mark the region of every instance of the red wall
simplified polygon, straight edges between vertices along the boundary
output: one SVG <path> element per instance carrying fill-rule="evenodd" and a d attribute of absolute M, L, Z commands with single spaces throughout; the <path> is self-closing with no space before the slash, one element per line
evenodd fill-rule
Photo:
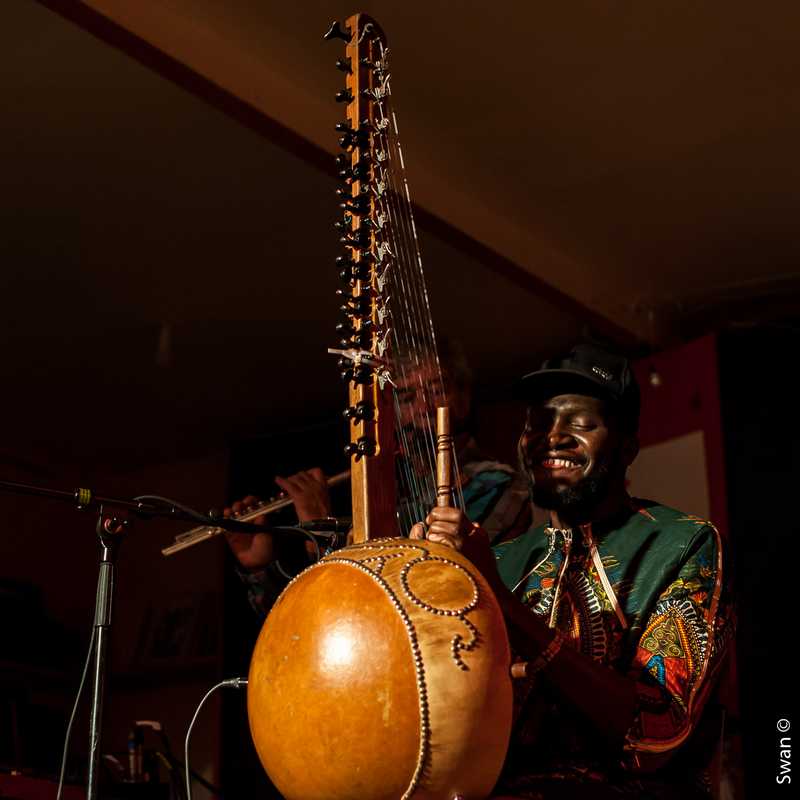
<path fill-rule="evenodd" d="M 721 421 L 716 336 L 709 335 L 677 348 L 657 354 L 637 362 L 634 367 L 642 391 L 642 413 L 640 425 L 640 440 L 643 448 L 696 431 L 703 431 L 706 448 L 706 463 L 712 522 L 727 536 L 728 520 L 722 428 Z M 656 387 L 650 377 L 655 372 L 660 380 Z"/>

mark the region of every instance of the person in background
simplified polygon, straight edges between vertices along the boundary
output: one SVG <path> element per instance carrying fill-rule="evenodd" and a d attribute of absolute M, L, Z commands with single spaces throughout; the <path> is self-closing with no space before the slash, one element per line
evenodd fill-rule
<path fill-rule="evenodd" d="M 461 488 L 467 517 L 482 526 L 492 540 L 512 537 L 529 529 L 532 514 L 525 475 L 483 453 L 473 434 L 472 374 L 462 349 L 457 342 L 446 338 L 439 341 L 439 357 L 445 389 L 450 407 L 456 457 L 459 467 Z M 247 589 L 250 603 L 258 614 L 265 616 L 293 574 L 316 555 L 310 541 L 303 552 L 285 555 L 278 552 L 279 544 L 268 534 L 227 534 L 228 543 L 238 562 L 238 572 Z M 276 484 L 293 501 L 299 522 L 330 517 L 331 505 L 325 475 L 318 467 L 286 477 L 276 477 Z M 398 389 L 398 403 L 406 439 L 424 435 L 420 399 L 410 383 Z M 248 496 L 224 510 L 226 516 L 243 512 L 260 502 L 256 496 Z M 265 523 L 264 518 L 257 518 L 254 523 Z"/>

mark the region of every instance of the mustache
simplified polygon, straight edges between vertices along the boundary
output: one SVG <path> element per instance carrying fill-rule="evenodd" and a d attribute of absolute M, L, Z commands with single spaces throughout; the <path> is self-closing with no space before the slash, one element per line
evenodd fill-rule
<path fill-rule="evenodd" d="M 519 438 L 517 445 L 517 463 L 520 471 L 530 473 L 534 467 L 549 459 L 562 459 L 571 461 L 580 466 L 585 466 L 589 460 L 586 455 L 574 449 L 531 448 L 527 446 L 524 435 Z"/>

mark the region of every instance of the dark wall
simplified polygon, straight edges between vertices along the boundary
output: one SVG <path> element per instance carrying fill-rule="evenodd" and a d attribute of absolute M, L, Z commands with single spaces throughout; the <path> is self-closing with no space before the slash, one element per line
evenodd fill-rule
<path fill-rule="evenodd" d="M 796 398 L 795 349 L 800 343 L 800 324 L 728 332 L 719 338 L 720 377 L 727 474 L 731 537 L 735 550 L 739 621 L 737 640 L 745 782 L 747 797 L 773 796 L 769 792 L 787 787 L 776 783 L 779 767 L 777 723 L 782 719 L 797 723 L 797 670 L 793 655 L 796 645 L 797 540 L 800 527 L 794 503 L 797 497 L 800 438 Z"/>
<path fill-rule="evenodd" d="M 93 512 L 79 512 L 59 501 L 0 493 L 0 618 L 3 622 L 4 644 L 0 651 L 0 772 L 9 769 L 32 771 L 38 777 L 53 777 L 58 771 L 67 718 L 77 689 L 92 625 L 98 566 L 98 553 Z M 188 526 L 171 520 L 135 520 L 118 553 L 101 752 L 125 760 L 128 733 L 136 719 L 160 720 L 177 753 L 199 698 L 220 678 L 222 663 L 222 590 L 224 542 L 213 541 L 164 559 L 160 551 Z M 172 462 L 136 470 L 98 466 L 88 473 L 50 463 L 46 472 L 0 469 L 0 477 L 65 489 L 86 485 L 102 495 L 126 498 L 145 493 L 161 493 L 202 509 L 223 504 L 227 454 L 211 453 L 204 458 Z M 204 710 L 192 736 L 192 766 L 212 782 L 218 780 L 219 706 L 215 698 Z M 88 746 L 87 688 L 73 734 L 68 771 L 82 784 Z M 158 738 L 148 732 L 144 744 L 148 751 L 160 746 Z M 195 800 L 210 797 L 199 785 L 194 792 Z"/>
<path fill-rule="evenodd" d="M 303 426 L 276 428 L 269 434 L 237 441 L 231 446 L 228 496 L 231 501 L 252 494 L 266 501 L 279 493 L 279 489 L 274 482 L 275 475 L 287 476 L 301 470 L 319 466 L 329 476 L 347 468 L 347 460 L 343 453 L 347 428 L 341 416 L 335 412 L 330 416 Z M 228 693 L 223 698 L 221 782 L 228 797 L 279 797 L 260 764 L 249 734 L 245 693 Z M 248 605 L 245 590 L 235 571 L 235 560 L 229 555 L 225 587 L 225 676 L 246 675 L 253 649 L 262 621 Z M 350 488 L 347 482 L 330 491 L 335 514 L 343 516 L 350 515 Z M 275 524 L 293 524 L 296 520 L 293 509 L 289 508 L 269 516 L 268 521 Z"/>

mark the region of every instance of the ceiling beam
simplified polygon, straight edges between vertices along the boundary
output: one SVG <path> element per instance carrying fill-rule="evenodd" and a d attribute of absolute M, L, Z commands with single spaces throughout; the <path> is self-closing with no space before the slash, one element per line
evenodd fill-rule
<path fill-rule="evenodd" d="M 139 63 L 189 92 L 289 153 L 335 178 L 336 172 L 331 153 L 280 122 L 255 105 L 147 40 L 144 33 L 130 30 L 93 6 L 89 0 L 35 0 L 41 5 L 56 13 L 107 44 L 121 51 Z M 647 346 L 638 336 L 545 281 L 433 212 L 414 204 L 415 213 L 421 227 L 459 251 L 479 262 L 488 270 L 582 321 L 591 334 L 605 339 L 631 354 L 641 353 Z"/>

